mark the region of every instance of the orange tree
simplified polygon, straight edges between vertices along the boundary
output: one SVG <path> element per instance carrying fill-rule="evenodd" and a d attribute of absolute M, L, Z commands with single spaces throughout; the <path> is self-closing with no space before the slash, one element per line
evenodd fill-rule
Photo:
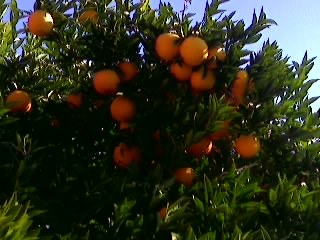
<path fill-rule="evenodd" d="M 312 112 L 311 105 L 318 97 L 308 98 L 308 90 L 316 80 L 308 80 L 308 74 L 312 67 L 314 58 L 310 59 L 305 55 L 301 63 L 289 62 L 275 42 L 264 42 L 260 52 L 251 52 L 246 48 L 260 39 L 262 30 L 274 24 L 261 9 L 260 15 L 253 14 L 252 22 L 247 28 L 243 21 L 233 20 L 234 13 L 224 16 L 220 6 L 225 0 L 206 2 L 203 21 L 192 24 L 192 14 L 185 10 L 176 13 L 170 4 L 160 3 L 159 9 L 152 9 L 146 0 L 134 4 L 130 0 L 78 1 L 37 1 L 32 12 L 20 11 L 14 0 L 7 5 L 1 0 L 0 8 L 2 17 L 9 7 L 10 21 L 1 20 L 0 73 L 1 106 L 0 111 L 0 200 L 3 204 L 0 214 L 0 239 L 76 239 L 319 239 L 319 144 L 318 115 Z M 17 30 L 18 21 L 25 23 L 23 30 Z"/>

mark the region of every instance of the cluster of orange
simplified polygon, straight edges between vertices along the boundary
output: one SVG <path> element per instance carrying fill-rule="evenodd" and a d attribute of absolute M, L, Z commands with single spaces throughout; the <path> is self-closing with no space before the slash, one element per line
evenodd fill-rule
<path fill-rule="evenodd" d="M 225 60 L 227 56 L 224 50 L 219 47 L 215 47 L 209 48 L 206 42 L 198 36 L 189 36 L 182 39 L 177 34 L 171 33 L 163 33 L 155 40 L 155 51 L 161 60 L 168 64 L 169 71 L 178 81 L 185 82 L 189 82 L 193 91 L 197 93 L 201 93 L 213 90 L 216 82 L 215 71 Z M 119 125 L 120 129 L 129 128 L 132 121 L 136 114 L 136 106 L 133 100 L 126 96 L 118 94 L 120 84 L 125 84 L 133 80 L 139 73 L 139 68 L 134 62 L 119 62 L 117 67 L 119 71 L 111 69 L 104 69 L 97 72 L 93 75 L 93 87 L 96 93 L 101 96 L 112 96 L 114 98 L 110 106 L 110 112 L 111 116 Z M 230 121 L 226 121 L 220 126 L 220 130 L 213 133 L 196 143 L 192 144 L 186 149 L 186 153 L 197 159 L 210 154 L 214 149 L 214 142 L 230 136 L 229 129 L 230 125 Z M 28 25 L 29 31 L 36 36 L 40 37 L 49 35 L 52 31 L 54 26 L 53 19 L 50 14 L 42 10 L 38 10 L 31 14 L 29 18 Z M 120 143 L 114 150 L 113 155 L 114 164 L 120 168 L 127 168 L 133 163 L 139 163 L 142 158 L 142 154 L 140 150 L 137 146 L 129 146 L 124 143 Z M 256 137 L 249 135 L 243 135 L 235 140 L 234 147 L 235 151 L 243 158 L 251 158 L 256 156 L 260 149 L 260 142 Z M 31 99 L 25 91 L 20 90 L 16 90 L 9 94 L 6 100 L 7 106 L 14 112 L 31 112 Z M 239 70 L 231 88 L 233 104 L 238 105 L 243 104 L 243 100 L 247 90 L 249 78 L 247 72 L 243 70 Z M 176 169 L 174 175 L 177 182 L 191 187 L 195 176 L 194 170 L 189 167 Z M 89 20 L 95 25 L 99 20 L 97 12 L 93 10 L 87 10 L 80 15 L 79 22 L 83 23 Z M 66 100 L 71 108 L 80 108 L 83 103 L 83 97 L 80 92 L 79 94 L 70 94 Z M 156 132 L 155 138 L 160 139 L 159 132 Z M 54 125 L 59 126 L 59 121 Z"/>
<path fill-rule="evenodd" d="M 189 36 L 183 39 L 174 33 L 163 33 L 157 37 L 155 45 L 155 50 L 159 58 L 167 64 L 170 72 L 177 81 L 190 83 L 192 91 L 199 94 L 200 93 L 213 90 L 216 82 L 215 71 L 227 58 L 226 52 L 220 47 L 215 47 L 209 48 L 205 40 L 198 36 Z M 229 136 L 230 121 L 225 121 L 219 128 L 219 130 L 202 139 L 198 142 L 190 145 L 186 150 L 189 155 L 197 159 L 210 154 L 214 149 L 214 142 Z M 230 103 L 236 106 L 244 104 L 244 98 L 248 88 L 249 81 L 248 73 L 244 70 L 239 70 L 231 87 L 231 96 Z M 260 149 L 260 142 L 256 137 L 249 135 L 247 136 L 243 135 L 235 140 L 234 147 L 237 153 L 243 158 L 251 158 L 257 155 Z M 177 171 L 176 175 L 178 175 L 177 180 L 185 185 L 190 186 L 194 177 L 189 168 L 184 168 Z"/>

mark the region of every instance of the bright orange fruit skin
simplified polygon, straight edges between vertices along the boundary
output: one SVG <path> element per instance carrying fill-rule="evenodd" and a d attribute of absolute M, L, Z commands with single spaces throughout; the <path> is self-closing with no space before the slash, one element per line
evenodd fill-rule
<path fill-rule="evenodd" d="M 235 140 L 235 151 L 243 158 L 251 158 L 256 157 L 259 152 L 261 147 L 259 139 L 254 136 L 248 135 L 241 135 L 240 137 Z"/>
<path fill-rule="evenodd" d="M 237 76 L 232 85 L 231 92 L 233 97 L 233 101 L 235 105 L 243 105 L 244 103 L 244 97 L 246 93 L 248 86 L 248 73 L 245 71 L 244 70 L 240 70 L 237 74 Z"/>
<path fill-rule="evenodd" d="M 203 138 L 203 139 L 196 143 L 191 144 L 186 150 L 188 154 L 196 158 L 200 158 L 203 156 L 210 154 L 213 148 L 213 144 L 211 140 L 208 138 Z"/>
<path fill-rule="evenodd" d="M 193 183 L 194 177 L 195 179 L 195 174 L 193 168 L 177 168 L 174 175 L 175 176 L 176 182 L 184 185 L 188 187 L 191 187 Z"/>
<path fill-rule="evenodd" d="M 6 104 L 10 105 L 8 107 L 11 111 L 12 112 L 30 112 L 32 108 L 31 98 L 29 96 L 27 92 L 20 90 L 15 90 L 8 95 L 6 99 Z"/>
<path fill-rule="evenodd" d="M 203 69 L 200 69 L 197 71 L 192 72 L 190 79 L 191 88 L 197 92 L 203 92 L 208 91 L 214 88 L 216 82 L 216 78 L 213 72 L 211 71 L 207 71 L 205 75 Z"/>
<path fill-rule="evenodd" d="M 122 62 L 118 64 L 118 68 L 119 68 L 122 74 L 120 76 L 121 81 L 124 82 L 129 82 L 135 78 L 138 74 L 139 73 L 139 69 L 137 65 L 135 63 L 129 62 Z"/>
<path fill-rule="evenodd" d="M 179 81 L 186 81 L 190 80 L 190 79 L 192 72 L 192 67 L 191 67 L 184 63 L 172 63 L 170 66 L 170 73 Z"/>
<path fill-rule="evenodd" d="M 66 100 L 67 102 L 69 107 L 72 108 L 79 108 L 81 107 L 83 103 L 83 99 L 82 94 L 72 94 L 68 96 L 67 95 L 67 100 Z"/>
<path fill-rule="evenodd" d="M 179 46 L 178 41 L 180 38 L 177 34 L 169 33 L 163 33 L 157 37 L 155 44 L 155 50 L 157 54 L 160 58 L 161 59 L 165 61 L 171 61 L 177 57 L 178 57 L 179 53 Z"/>
<path fill-rule="evenodd" d="M 45 36 L 51 33 L 53 29 L 54 25 L 53 19 L 50 13 L 47 12 L 42 10 L 37 10 L 31 14 L 28 19 L 28 28 L 31 33 L 36 36 L 41 37 Z"/>
<path fill-rule="evenodd" d="M 197 66 L 203 63 L 208 57 L 208 46 L 206 42 L 202 39 L 199 37 L 193 36 L 189 36 L 183 41 L 180 47 L 180 55 L 185 63 L 190 66 L 193 67 Z"/>
<path fill-rule="evenodd" d="M 96 73 L 95 74 L 93 81 L 93 85 L 96 92 L 101 95 L 106 96 L 115 95 L 118 91 L 119 86 L 120 82 L 120 79 L 118 75 L 114 70 L 106 69 L 100 71 Z"/>
<path fill-rule="evenodd" d="M 110 106 L 110 112 L 113 119 L 120 122 L 128 122 L 132 120 L 135 115 L 136 111 L 136 107 L 132 100 L 131 100 L 124 96 L 117 96 L 112 102 Z"/>

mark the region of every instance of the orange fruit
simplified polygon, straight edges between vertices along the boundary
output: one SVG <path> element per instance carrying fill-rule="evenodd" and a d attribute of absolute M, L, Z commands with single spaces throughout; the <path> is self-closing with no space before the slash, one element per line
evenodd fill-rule
<path fill-rule="evenodd" d="M 121 80 L 124 82 L 128 82 L 135 78 L 139 72 L 139 69 L 135 63 L 129 62 L 122 62 L 118 64 L 118 66 L 122 74 L 121 75 Z"/>
<path fill-rule="evenodd" d="M 139 163 L 141 160 L 141 153 L 140 149 L 136 147 L 132 147 L 130 148 L 127 144 L 123 143 L 120 143 L 119 145 L 115 147 L 113 154 L 113 160 L 116 166 L 117 166 L 120 168 L 127 168 L 134 162 Z"/>
<path fill-rule="evenodd" d="M 128 98 L 124 96 L 117 96 L 112 102 L 110 106 L 110 110 L 112 118 L 117 121 L 122 122 L 128 122 L 134 118 L 136 111 L 136 107 L 133 101 Z"/>
<path fill-rule="evenodd" d="M 82 94 L 72 94 L 68 96 L 67 97 L 66 102 L 67 102 L 69 107 L 72 108 L 80 108 L 82 106 L 83 102 Z"/>
<path fill-rule="evenodd" d="M 78 19 L 81 24 L 83 24 L 87 21 L 90 21 L 91 23 L 96 24 L 98 23 L 99 19 L 98 13 L 94 10 L 85 10 L 79 17 Z"/>
<path fill-rule="evenodd" d="M 166 207 L 162 207 L 164 208 L 161 208 L 159 212 L 160 218 L 162 220 L 164 220 L 167 214 L 168 210 Z"/>
<path fill-rule="evenodd" d="M 31 33 L 39 37 L 45 36 L 51 33 L 54 25 L 53 19 L 50 13 L 47 12 L 42 10 L 37 10 L 31 14 L 28 19 L 28 28 Z"/>
<path fill-rule="evenodd" d="M 190 66 L 192 67 L 197 66 L 201 64 L 207 59 L 208 55 L 208 46 L 206 42 L 202 39 L 199 37 L 194 36 L 190 36 L 185 39 L 182 43 L 180 47 L 180 55 L 185 63 Z"/>
<path fill-rule="evenodd" d="M 233 100 L 236 105 L 240 105 L 243 104 L 244 98 L 248 85 L 248 74 L 246 71 L 242 70 L 240 70 L 237 74 L 237 76 L 232 85 L 231 91 L 233 98 Z"/>
<path fill-rule="evenodd" d="M 28 94 L 27 92 L 20 90 L 15 90 L 8 95 L 6 99 L 6 104 L 8 104 L 8 108 L 13 112 L 30 112 L 32 107 L 31 99 Z"/>
<path fill-rule="evenodd" d="M 216 80 L 215 76 L 213 72 L 209 70 L 205 73 L 203 68 L 202 68 L 197 71 L 192 72 L 190 79 L 191 87 L 191 88 L 197 92 L 201 92 L 211 90 L 215 86 Z"/>
<path fill-rule="evenodd" d="M 203 138 L 203 139 L 196 143 L 191 144 L 186 150 L 188 154 L 196 158 L 201 158 L 202 156 L 209 155 L 213 148 L 213 144 L 211 140 L 208 138 Z"/>
<path fill-rule="evenodd" d="M 93 81 L 93 85 L 96 92 L 101 95 L 105 96 L 110 95 L 114 95 L 118 92 L 118 88 L 120 83 L 120 79 L 118 75 L 114 70 L 106 69 L 107 70 L 103 70 L 96 72 Z"/>
<path fill-rule="evenodd" d="M 177 34 L 169 33 L 163 33 L 157 37 L 155 44 L 155 50 L 157 54 L 160 58 L 161 59 L 165 61 L 171 61 L 179 55 L 179 45 L 178 41 L 180 38 Z"/>
<path fill-rule="evenodd" d="M 216 130 L 218 131 L 212 133 L 209 137 L 212 141 L 216 141 L 227 137 L 229 136 L 229 131 L 230 121 L 224 121 L 222 124 L 222 126 L 220 126 L 220 130 Z"/>
<path fill-rule="evenodd" d="M 187 81 L 189 80 L 192 73 L 192 67 L 191 67 L 184 63 L 179 63 L 175 62 L 177 63 L 172 63 L 170 66 L 170 71 L 171 73 L 177 80 L 182 81 Z"/>
<path fill-rule="evenodd" d="M 261 146 L 260 147 L 260 142 L 258 138 L 254 136 L 248 135 L 241 135 L 240 137 L 235 140 L 235 151 L 243 158 L 251 158 L 256 156 L 260 150 Z"/>
<path fill-rule="evenodd" d="M 176 182 L 177 182 L 184 185 L 188 187 L 191 187 L 193 183 L 194 177 L 195 179 L 195 174 L 193 168 L 177 168 L 174 174 Z"/>
<path fill-rule="evenodd" d="M 249 77 L 247 71 L 243 70 L 239 70 L 237 73 L 236 78 L 237 78 L 240 79 L 238 78 L 248 80 Z"/>

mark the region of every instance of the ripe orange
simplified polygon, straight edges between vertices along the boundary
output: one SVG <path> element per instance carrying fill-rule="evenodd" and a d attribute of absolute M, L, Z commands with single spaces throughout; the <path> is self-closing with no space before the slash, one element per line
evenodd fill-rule
<path fill-rule="evenodd" d="M 240 70 L 237 74 L 237 76 L 232 85 L 231 92 L 234 99 L 233 100 L 236 105 L 240 105 L 243 104 L 244 98 L 248 85 L 248 74 L 246 71 L 242 70 Z"/>
<path fill-rule="evenodd" d="M 197 92 L 201 92 L 210 90 L 215 86 L 216 80 L 215 76 L 213 72 L 209 70 L 205 73 L 203 68 L 202 68 L 197 71 L 194 71 L 191 75 L 190 79 L 191 83 L 191 88 Z"/>
<path fill-rule="evenodd" d="M 188 154 L 196 158 L 201 158 L 202 156 L 209 155 L 213 148 L 213 144 L 211 140 L 208 138 L 203 138 L 203 139 L 196 143 L 191 144 L 186 150 Z"/>
<path fill-rule="evenodd" d="M 6 99 L 6 104 L 8 104 L 8 108 L 13 112 L 30 112 L 32 107 L 31 99 L 28 94 L 27 92 L 20 90 L 15 90 L 8 95 Z"/>
<path fill-rule="evenodd" d="M 113 154 L 113 158 L 115 165 L 121 168 L 128 168 L 132 162 L 133 161 L 131 156 L 130 153 L 129 147 L 124 143 L 120 143 L 117 147 L 115 147 Z"/>
<path fill-rule="evenodd" d="M 206 42 L 202 39 L 199 37 L 194 36 L 190 36 L 185 39 L 182 43 L 180 47 L 180 54 L 184 62 L 188 65 L 192 67 L 197 66 L 201 64 L 207 59 L 208 55 L 208 46 Z"/>
<path fill-rule="evenodd" d="M 47 12 L 42 10 L 37 10 L 31 14 L 28 19 L 28 28 L 31 33 L 35 35 L 40 37 L 45 36 L 51 33 L 54 25 L 53 19 L 50 13 Z"/>
<path fill-rule="evenodd" d="M 130 148 L 127 144 L 123 143 L 120 143 L 119 145 L 115 147 L 113 154 L 113 160 L 117 167 L 118 166 L 120 168 L 127 168 L 134 162 L 139 163 L 141 160 L 141 154 L 140 149 L 136 147 L 132 147 Z"/>
<path fill-rule="evenodd" d="M 121 75 L 121 80 L 124 82 L 128 82 L 135 78 L 139 72 L 139 68 L 138 67 L 135 63 L 129 62 L 122 62 L 118 64 L 118 66 L 122 74 Z"/>
<path fill-rule="evenodd" d="M 87 21 L 90 21 L 91 23 L 96 24 L 98 23 L 99 19 L 98 13 L 94 10 L 85 10 L 79 17 L 78 19 L 81 24 L 83 24 Z"/>
<path fill-rule="evenodd" d="M 162 60 L 167 61 L 171 61 L 179 55 L 179 45 L 178 41 L 180 38 L 177 34 L 169 33 L 163 33 L 157 37 L 155 44 L 155 50 L 157 54 Z"/>
<path fill-rule="evenodd" d="M 72 94 L 68 96 L 67 97 L 66 102 L 67 102 L 69 107 L 72 108 L 80 108 L 82 106 L 83 102 L 82 94 Z"/>
<path fill-rule="evenodd" d="M 164 220 L 167 214 L 168 210 L 166 207 L 162 207 L 164 208 L 161 208 L 159 212 L 160 216 L 160 219 L 163 220 Z"/>
<path fill-rule="evenodd" d="M 133 101 L 128 98 L 124 96 L 117 96 L 113 101 L 111 104 L 110 109 L 111 115 L 114 120 L 121 122 L 128 122 L 134 118 L 136 111 L 136 107 Z"/>
<path fill-rule="evenodd" d="M 247 71 L 243 70 L 239 70 L 237 73 L 236 78 L 238 78 L 248 80 L 249 77 Z"/>
<path fill-rule="evenodd" d="M 260 150 L 260 148 L 261 148 L 259 139 L 254 136 L 248 135 L 241 135 L 240 137 L 235 140 L 235 151 L 243 158 L 251 158 L 256 156 Z"/>
<path fill-rule="evenodd" d="M 191 187 L 193 183 L 194 177 L 195 179 L 195 174 L 193 168 L 177 168 L 174 174 L 176 182 L 177 182 L 184 185 L 188 187 Z"/>
<path fill-rule="evenodd" d="M 191 67 L 184 63 L 179 63 L 175 62 L 177 63 L 172 63 L 170 66 L 170 71 L 171 73 L 177 80 L 182 81 L 188 81 L 190 79 L 192 72 L 192 67 Z"/>
<path fill-rule="evenodd" d="M 217 131 L 212 133 L 209 137 L 212 141 L 216 141 L 227 137 L 229 136 L 229 131 L 230 121 L 224 121 L 222 124 L 222 126 L 220 126 L 220 130 Z"/>
<path fill-rule="evenodd" d="M 118 75 L 114 70 L 106 69 L 107 70 L 102 70 L 97 72 L 94 77 L 93 81 L 93 85 L 96 92 L 101 95 L 105 96 L 110 95 L 114 95 L 118 92 L 118 88 L 120 83 L 120 79 Z"/>

